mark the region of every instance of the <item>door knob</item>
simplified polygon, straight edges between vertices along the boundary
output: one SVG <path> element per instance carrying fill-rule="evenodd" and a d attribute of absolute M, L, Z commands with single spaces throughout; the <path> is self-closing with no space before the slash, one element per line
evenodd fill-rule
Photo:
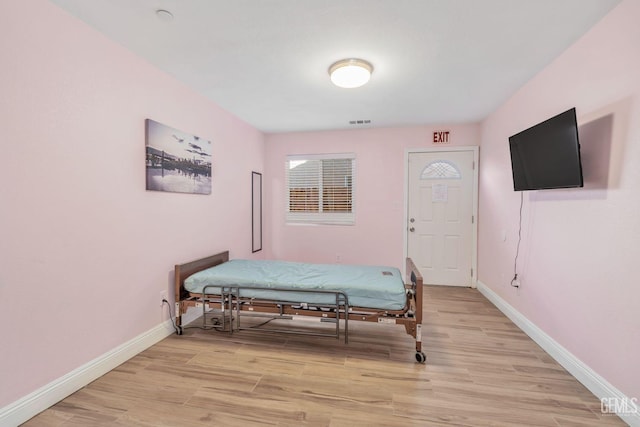
<path fill-rule="evenodd" d="M 410 233 L 411 232 L 415 232 L 415 228 L 414 227 L 410 227 L 412 228 L 409 228 Z"/>
<path fill-rule="evenodd" d="M 413 223 L 415 222 L 415 219 L 414 218 L 410 218 L 410 222 Z"/>

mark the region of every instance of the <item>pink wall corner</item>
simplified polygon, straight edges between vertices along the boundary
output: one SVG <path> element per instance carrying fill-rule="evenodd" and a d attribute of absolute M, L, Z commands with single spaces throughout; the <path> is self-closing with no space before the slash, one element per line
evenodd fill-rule
<path fill-rule="evenodd" d="M 170 296 L 173 265 L 227 249 L 236 257 L 251 257 L 251 170 L 263 170 L 264 135 L 83 24 L 46 0 L 6 3 L 1 27 L 0 47 L 4 60 L 0 70 L 3 166 L 0 171 L 0 299 L 3 303 L 0 320 L 4 327 L 0 357 L 0 408 L 5 406 L 167 320 L 167 310 L 159 307 L 159 293 L 166 290 Z M 213 186 L 211 196 L 145 191 L 145 117 L 213 141 Z"/>
<path fill-rule="evenodd" d="M 405 170 L 405 154 L 408 149 L 421 149 L 435 146 L 433 142 L 433 132 L 437 130 L 450 130 L 450 146 L 477 146 L 479 134 L 478 124 L 444 126 L 370 129 L 266 135 L 265 167 L 267 180 L 265 214 L 267 251 L 266 257 L 306 262 L 335 263 L 339 255 L 341 263 L 391 265 L 402 269 L 404 264 L 403 256 Z M 356 225 L 348 226 L 293 225 L 285 223 L 286 196 L 285 189 L 285 158 L 291 154 L 319 154 L 324 153 L 356 153 L 355 207 Z"/>
<path fill-rule="evenodd" d="M 482 123 L 480 180 L 479 247 L 479 279 L 580 360 L 628 396 L 640 397 L 640 370 L 636 367 L 640 354 L 640 318 L 637 307 L 640 291 L 636 283 L 635 266 L 640 255 L 637 237 L 640 233 L 640 194 L 638 190 L 640 154 L 640 56 L 637 48 L 640 44 L 640 27 L 636 22 L 640 12 L 640 2 L 625 0 L 573 45 Z M 517 242 L 520 194 L 513 192 L 508 146 L 508 136 L 572 107 L 577 109 L 585 183 L 582 189 L 524 192 L 523 232 L 517 271 L 522 284 L 521 289 L 510 288 Z"/>

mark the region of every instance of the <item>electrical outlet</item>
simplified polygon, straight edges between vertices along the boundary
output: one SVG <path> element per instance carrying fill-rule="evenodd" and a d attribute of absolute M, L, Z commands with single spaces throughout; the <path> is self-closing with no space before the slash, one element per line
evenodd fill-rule
<path fill-rule="evenodd" d="M 167 291 L 162 291 L 161 290 L 160 295 L 161 296 L 160 303 L 161 308 L 164 304 L 164 302 L 162 301 L 166 300 L 169 304 L 168 295 Z"/>

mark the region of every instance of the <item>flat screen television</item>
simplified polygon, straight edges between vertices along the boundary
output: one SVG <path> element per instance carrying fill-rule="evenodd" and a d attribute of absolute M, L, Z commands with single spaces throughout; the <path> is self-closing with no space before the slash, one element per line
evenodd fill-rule
<path fill-rule="evenodd" d="M 514 191 L 549 189 L 583 187 L 583 178 L 575 107 L 510 137 L 509 142 L 512 166 Z"/>

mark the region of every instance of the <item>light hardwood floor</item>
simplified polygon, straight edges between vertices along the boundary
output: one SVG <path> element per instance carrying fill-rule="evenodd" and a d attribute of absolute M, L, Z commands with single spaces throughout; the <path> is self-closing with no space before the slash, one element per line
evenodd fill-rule
<path fill-rule="evenodd" d="M 25 426 L 303 426 L 584 426 L 625 426 L 618 417 L 600 414 L 600 401 L 588 391 L 503 315 L 475 289 L 426 286 L 424 301 L 423 346 L 428 359 L 425 365 L 415 364 L 413 339 L 400 326 L 350 322 L 350 344 L 334 339 L 243 331 L 230 336 L 226 333 L 188 329 L 183 336 L 172 335 L 27 422 Z"/>

